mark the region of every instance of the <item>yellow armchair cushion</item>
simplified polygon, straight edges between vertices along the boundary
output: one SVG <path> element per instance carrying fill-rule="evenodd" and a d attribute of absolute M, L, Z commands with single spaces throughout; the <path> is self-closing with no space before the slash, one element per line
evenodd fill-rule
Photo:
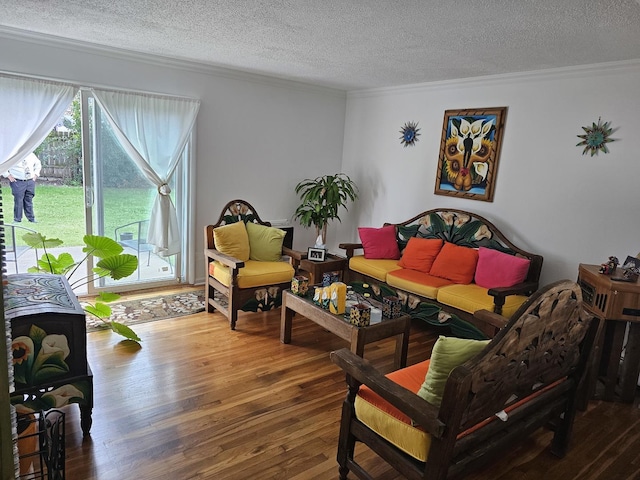
<path fill-rule="evenodd" d="M 472 313 L 482 309 L 493 311 L 494 307 L 494 297 L 488 295 L 486 288 L 473 284 L 465 285 L 456 284 L 452 285 L 444 286 L 439 289 L 436 298 L 438 302 L 449 305 L 467 312 Z M 526 301 L 528 297 L 521 295 L 510 295 L 505 298 L 505 303 L 502 309 L 502 315 L 508 318 L 512 316 L 522 303 Z"/>
<path fill-rule="evenodd" d="M 355 409 L 356 417 L 363 423 L 406 453 L 422 461 L 426 461 L 431 442 L 431 436 L 419 427 L 413 425 L 412 420 L 406 415 L 381 397 L 366 386 L 361 386 L 355 401 Z M 395 383 L 414 393 L 417 393 L 429 369 L 430 359 L 411 366 L 390 373 L 385 376 Z"/>
<path fill-rule="evenodd" d="M 388 272 L 401 269 L 396 259 L 366 259 L 362 254 L 351 258 L 349 262 L 349 268 L 352 270 L 384 282 L 386 281 L 386 277 Z"/>
<path fill-rule="evenodd" d="M 243 268 L 239 269 L 237 283 L 239 288 L 249 288 L 263 286 L 273 285 L 281 283 L 290 282 L 295 273 L 293 267 L 288 263 L 283 261 L 271 262 L 266 262 L 247 260 Z M 214 278 L 224 285 L 228 287 L 231 283 L 231 272 L 230 268 L 216 261 L 214 261 L 213 274 Z"/>
<path fill-rule="evenodd" d="M 230 256 L 242 261 L 247 261 L 250 257 L 250 245 L 246 227 L 244 221 L 239 221 L 234 223 L 218 227 L 213 230 L 215 249 L 222 253 Z"/>
<path fill-rule="evenodd" d="M 250 250 L 249 259 L 258 261 L 275 262 L 280 261 L 282 254 L 282 248 L 283 242 L 286 232 L 280 229 L 249 222 L 246 226 L 249 242 Z"/>

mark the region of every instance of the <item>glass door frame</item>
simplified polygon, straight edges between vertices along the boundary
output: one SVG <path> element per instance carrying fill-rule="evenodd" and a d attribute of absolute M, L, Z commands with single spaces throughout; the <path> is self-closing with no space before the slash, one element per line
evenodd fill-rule
<path fill-rule="evenodd" d="M 91 116 L 89 104 L 92 94 L 90 89 L 82 88 L 81 94 L 82 142 L 83 178 L 85 209 L 85 228 L 87 234 L 91 234 L 108 236 L 104 231 L 104 210 L 102 182 L 102 165 L 94 157 L 101 140 L 97 134 L 98 128 L 90 128 L 92 124 L 98 125 L 100 121 L 100 110 L 93 106 L 93 116 Z M 184 281 L 185 276 L 184 261 L 184 253 L 173 255 L 173 277 L 159 280 L 126 282 L 118 283 L 111 283 L 107 286 L 104 279 L 100 279 L 87 283 L 88 295 L 96 295 L 102 291 L 123 292 L 175 285 Z M 189 193 L 185 188 L 185 176 L 190 172 L 192 145 L 191 140 L 184 149 L 185 160 L 178 165 L 174 174 L 175 182 L 175 199 L 178 222 L 182 231 L 187 233 L 186 209 L 181 206 L 189 204 L 188 197 Z M 185 247 L 189 242 L 188 237 L 183 234 L 181 240 L 182 247 L 180 252 L 185 252 Z M 89 257 L 86 262 L 87 272 L 93 271 L 93 257 Z"/>

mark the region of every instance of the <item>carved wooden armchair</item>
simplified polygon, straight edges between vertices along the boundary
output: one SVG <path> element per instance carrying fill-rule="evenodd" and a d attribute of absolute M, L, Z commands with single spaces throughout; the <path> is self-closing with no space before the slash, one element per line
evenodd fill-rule
<path fill-rule="evenodd" d="M 550 452 L 562 457 L 568 448 L 581 384 L 584 380 L 599 321 L 588 316 L 583 310 L 581 290 L 574 282 L 564 280 L 550 285 L 534 293 L 494 338 L 475 348 L 460 366 L 444 366 L 440 354 L 447 353 L 439 346 L 442 336 L 435 344 L 431 359 L 384 376 L 378 372 L 365 360 L 344 349 L 331 354 L 331 360 L 347 373 L 348 393 L 343 405 L 337 457 L 340 479 L 346 479 L 349 471 L 364 479 L 373 478 L 362 468 L 354 454 L 356 442 L 362 442 L 407 478 L 438 480 L 455 477 L 486 462 L 541 426 L 549 424 L 556 425 Z M 487 310 L 476 313 L 480 316 L 498 315 Z M 460 342 L 479 342 L 475 340 L 454 339 L 462 349 Z"/>
<path fill-rule="evenodd" d="M 225 205 L 216 224 L 204 226 L 205 261 L 205 304 L 208 312 L 218 311 L 228 318 L 231 329 L 235 329 L 239 310 L 252 311 L 256 312 L 269 310 L 281 306 L 281 289 L 289 288 L 301 257 L 301 252 L 296 252 L 284 245 L 286 232 L 271 226 L 269 222 L 262 221 L 253 207 L 245 200 L 233 200 Z M 283 257 L 288 257 L 288 261 L 283 261 Z"/>

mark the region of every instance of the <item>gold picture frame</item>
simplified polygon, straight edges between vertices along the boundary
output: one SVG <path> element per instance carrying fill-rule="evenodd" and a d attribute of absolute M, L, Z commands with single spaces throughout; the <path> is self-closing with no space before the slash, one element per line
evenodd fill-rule
<path fill-rule="evenodd" d="M 434 194 L 460 197 L 488 202 L 492 202 L 499 161 L 507 107 L 493 107 L 471 109 L 445 110 Z"/>

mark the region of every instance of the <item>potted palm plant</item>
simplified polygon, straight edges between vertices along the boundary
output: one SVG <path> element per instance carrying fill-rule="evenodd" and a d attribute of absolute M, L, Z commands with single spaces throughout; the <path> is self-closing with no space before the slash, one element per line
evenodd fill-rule
<path fill-rule="evenodd" d="M 347 210 L 348 201 L 355 201 L 359 193 L 356 184 L 344 172 L 332 175 L 326 175 L 312 179 L 306 179 L 297 184 L 294 191 L 301 197 L 301 204 L 297 207 L 293 218 L 298 219 L 301 225 L 308 228 L 313 225 L 316 230 L 316 237 L 321 239 L 322 246 L 326 245 L 326 234 L 328 221 L 336 219 L 340 222 L 339 211 L 342 206 Z"/>

